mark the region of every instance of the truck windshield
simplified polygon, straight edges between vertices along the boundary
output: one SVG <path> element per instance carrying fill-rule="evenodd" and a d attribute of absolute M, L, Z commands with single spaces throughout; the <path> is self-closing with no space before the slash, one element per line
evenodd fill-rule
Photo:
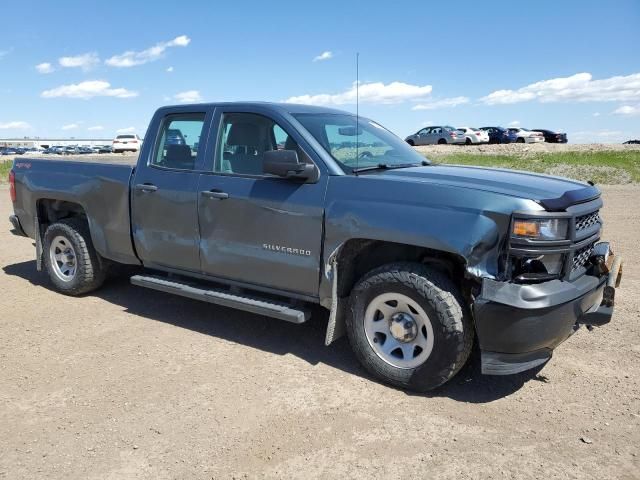
<path fill-rule="evenodd" d="M 353 173 L 356 169 L 360 170 L 383 165 L 387 168 L 422 165 L 428 161 L 405 142 L 380 125 L 368 119 L 360 117 L 356 122 L 356 116 L 345 114 L 304 113 L 293 115 L 338 163 L 345 173 Z"/>

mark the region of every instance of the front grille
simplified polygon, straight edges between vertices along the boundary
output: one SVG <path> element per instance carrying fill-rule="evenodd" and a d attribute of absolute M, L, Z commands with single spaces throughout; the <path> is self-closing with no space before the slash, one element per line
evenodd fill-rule
<path fill-rule="evenodd" d="M 576 233 L 581 231 L 589 228 L 596 224 L 600 223 L 599 211 L 595 211 L 581 216 L 576 217 L 575 225 Z"/>
<path fill-rule="evenodd" d="M 586 265 L 593 250 L 595 242 L 590 244 L 575 251 L 573 257 L 572 270 L 574 271 Z"/>

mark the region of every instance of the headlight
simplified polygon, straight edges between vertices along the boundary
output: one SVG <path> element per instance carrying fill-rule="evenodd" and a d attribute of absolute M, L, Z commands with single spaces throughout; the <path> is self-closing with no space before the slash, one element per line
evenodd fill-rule
<path fill-rule="evenodd" d="M 515 219 L 513 223 L 512 233 L 515 237 L 526 238 L 537 240 L 563 240 L 567 239 L 568 225 L 568 219 L 552 218 L 554 219 Z"/>

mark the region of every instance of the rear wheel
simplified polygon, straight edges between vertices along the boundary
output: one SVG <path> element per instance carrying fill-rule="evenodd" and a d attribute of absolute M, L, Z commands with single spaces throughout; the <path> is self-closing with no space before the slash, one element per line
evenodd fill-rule
<path fill-rule="evenodd" d="M 351 312 L 347 319 L 347 333 L 356 357 L 368 371 L 385 382 L 403 388 L 419 391 L 425 391 L 438 387 L 453 377 L 466 362 L 471 351 L 474 332 L 466 306 L 457 288 L 447 276 L 422 264 L 406 263 L 394 263 L 375 269 L 360 280 L 351 293 Z"/>
<path fill-rule="evenodd" d="M 470 138 L 466 138 L 465 143 L 467 145 L 472 145 L 472 142 Z"/>
<path fill-rule="evenodd" d="M 440 144 L 447 144 L 447 141 L 444 139 L 439 139 L 437 143 Z"/>
<path fill-rule="evenodd" d="M 411 140 L 407 140 L 407 143 L 411 146 L 415 146 L 415 145 L 414 141 L 410 139 Z"/>
<path fill-rule="evenodd" d="M 95 250 L 92 243 L 90 234 L 85 221 L 77 218 L 64 219 L 50 225 L 44 235 L 43 248 L 44 264 L 51 280 L 57 291 L 69 295 L 80 295 L 99 288 L 104 281 L 106 274 L 106 263 Z"/>
<path fill-rule="evenodd" d="M 516 141 L 516 143 L 525 143 L 525 139 L 522 137 L 518 137 Z"/>

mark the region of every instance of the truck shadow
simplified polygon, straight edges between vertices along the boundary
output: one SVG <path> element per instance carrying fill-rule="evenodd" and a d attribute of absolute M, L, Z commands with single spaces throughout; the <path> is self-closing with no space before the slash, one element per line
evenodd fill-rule
<path fill-rule="evenodd" d="M 358 363 L 351 351 L 346 338 L 342 338 L 329 347 L 323 346 L 328 313 L 320 307 L 315 308 L 310 322 L 298 325 L 188 299 L 130 285 L 127 278 L 108 281 L 103 288 L 90 294 L 121 307 L 127 312 L 143 318 L 166 323 L 278 355 L 292 354 L 314 365 L 321 363 L 376 382 Z M 478 355 L 473 355 L 467 365 L 447 384 L 423 395 L 406 391 L 407 395 L 418 395 L 426 397 L 447 397 L 457 401 L 471 403 L 486 403 L 508 396 L 522 387 L 527 381 L 534 380 L 546 381 L 545 377 L 538 374 L 541 368 L 517 375 L 503 377 L 481 375 Z M 35 261 L 28 261 L 2 267 L 5 274 L 22 278 L 37 286 L 52 288 L 45 273 L 36 271 Z"/>

